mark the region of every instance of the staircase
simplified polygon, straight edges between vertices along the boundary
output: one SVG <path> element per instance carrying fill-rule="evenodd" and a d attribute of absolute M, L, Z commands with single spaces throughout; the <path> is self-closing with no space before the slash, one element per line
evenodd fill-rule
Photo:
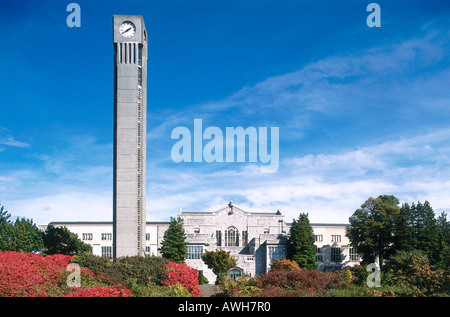
<path fill-rule="evenodd" d="M 200 285 L 201 292 L 201 296 L 204 297 L 210 297 L 216 295 L 219 291 L 218 286 L 214 284 L 203 284 L 205 285 Z"/>

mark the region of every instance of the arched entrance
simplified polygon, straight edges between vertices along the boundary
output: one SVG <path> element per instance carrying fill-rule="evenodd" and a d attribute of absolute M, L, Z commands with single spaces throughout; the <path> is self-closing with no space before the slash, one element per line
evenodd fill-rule
<path fill-rule="evenodd" d="M 234 268 L 229 271 L 229 275 L 230 275 L 232 280 L 235 281 L 241 276 L 243 275 L 243 270 L 240 268 L 236 267 Z"/>

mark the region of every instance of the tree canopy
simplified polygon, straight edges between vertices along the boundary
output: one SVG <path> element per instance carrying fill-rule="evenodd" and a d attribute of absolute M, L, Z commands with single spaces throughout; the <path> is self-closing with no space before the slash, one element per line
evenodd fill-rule
<path fill-rule="evenodd" d="M 29 252 L 39 252 L 43 251 L 44 246 L 42 233 L 34 223 L 32 220 L 23 218 L 17 218 L 14 222 L 10 220 L 11 216 L 3 206 L 0 206 L 0 251 L 14 251 L 26 253 Z"/>
<path fill-rule="evenodd" d="M 55 254 L 74 255 L 83 252 L 92 252 L 92 247 L 79 239 L 77 235 L 71 232 L 66 228 L 56 228 L 50 225 L 47 228 L 43 233 L 32 220 L 23 218 L 17 218 L 14 222 L 10 220 L 11 216 L 3 206 L 0 206 L 0 251 L 15 251 L 25 253 Z"/>
<path fill-rule="evenodd" d="M 384 261 L 397 252 L 403 251 L 407 252 L 420 251 L 427 256 L 432 267 L 437 268 L 448 267 L 450 248 L 450 224 L 446 218 L 446 214 L 442 213 L 437 219 L 431 206 L 428 201 L 409 204 L 404 202 L 399 208 L 399 201 L 394 195 L 381 195 L 375 199 L 371 197 L 362 204 L 361 208 L 357 209 L 349 219 L 350 225 L 345 233 L 350 240 L 352 246 L 362 258 L 364 264 L 373 263 L 378 256 L 380 267 Z"/>
<path fill-rule="evenodd" d="M 92 247 L 79 239 L 77 235 L 71 232 L 65 227 L 56 227 L 49 225 L 46 230 L 43 237 L 45 248 L 45 254 L 57 254 L 74 255 L 79 254 L 83 252 L 92 252 Z"/>
<path fill-rule="evenodd" d="M 236 266 L 236 259 L 230 256 L 230 252 L 222 250 L 208 251 L 206 249 L 202 256 L 204 262 L 213 272 L 217 276 L 216 281 L 216 285 L 222 282 L 229 270 Z"/>
<path fill-rule="evenodd" d="M 357 209 L 349 219 L 350 225 L 346 231 L 346 236 L 350 239 L 352 247 L 356 249 L 357 252 L 362 258 L 364 264 L 378 262 L 381 266 L 384 260 L 394 253 L 394 231 L 395 221 L 400 214 L 399 201 L 395 196 L 389 195 L 381 195 L 376 198 L 371 197 L 364 202 L 359 209 Z"/>

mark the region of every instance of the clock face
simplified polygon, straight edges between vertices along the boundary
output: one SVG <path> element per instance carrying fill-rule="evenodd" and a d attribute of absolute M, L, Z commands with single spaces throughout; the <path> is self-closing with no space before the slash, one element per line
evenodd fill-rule
<path fill-rule="evenodd" d="M 119 31 L 123 37 L 129 38 L 132 37 L 135 33 L 136 29 L 135 25 L 131 22 L 125 22 L 120 26 Z"/>

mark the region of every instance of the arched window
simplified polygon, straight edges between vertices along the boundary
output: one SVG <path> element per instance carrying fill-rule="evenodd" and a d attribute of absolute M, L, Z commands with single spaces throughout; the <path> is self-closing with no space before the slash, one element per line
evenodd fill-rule
<path fill-rule="evenodd" d="M 238 246 L 239 244 L 238 230 L 234 227 L 230 227 L 226 230 L 225 231 L 225 246 Z"/>

